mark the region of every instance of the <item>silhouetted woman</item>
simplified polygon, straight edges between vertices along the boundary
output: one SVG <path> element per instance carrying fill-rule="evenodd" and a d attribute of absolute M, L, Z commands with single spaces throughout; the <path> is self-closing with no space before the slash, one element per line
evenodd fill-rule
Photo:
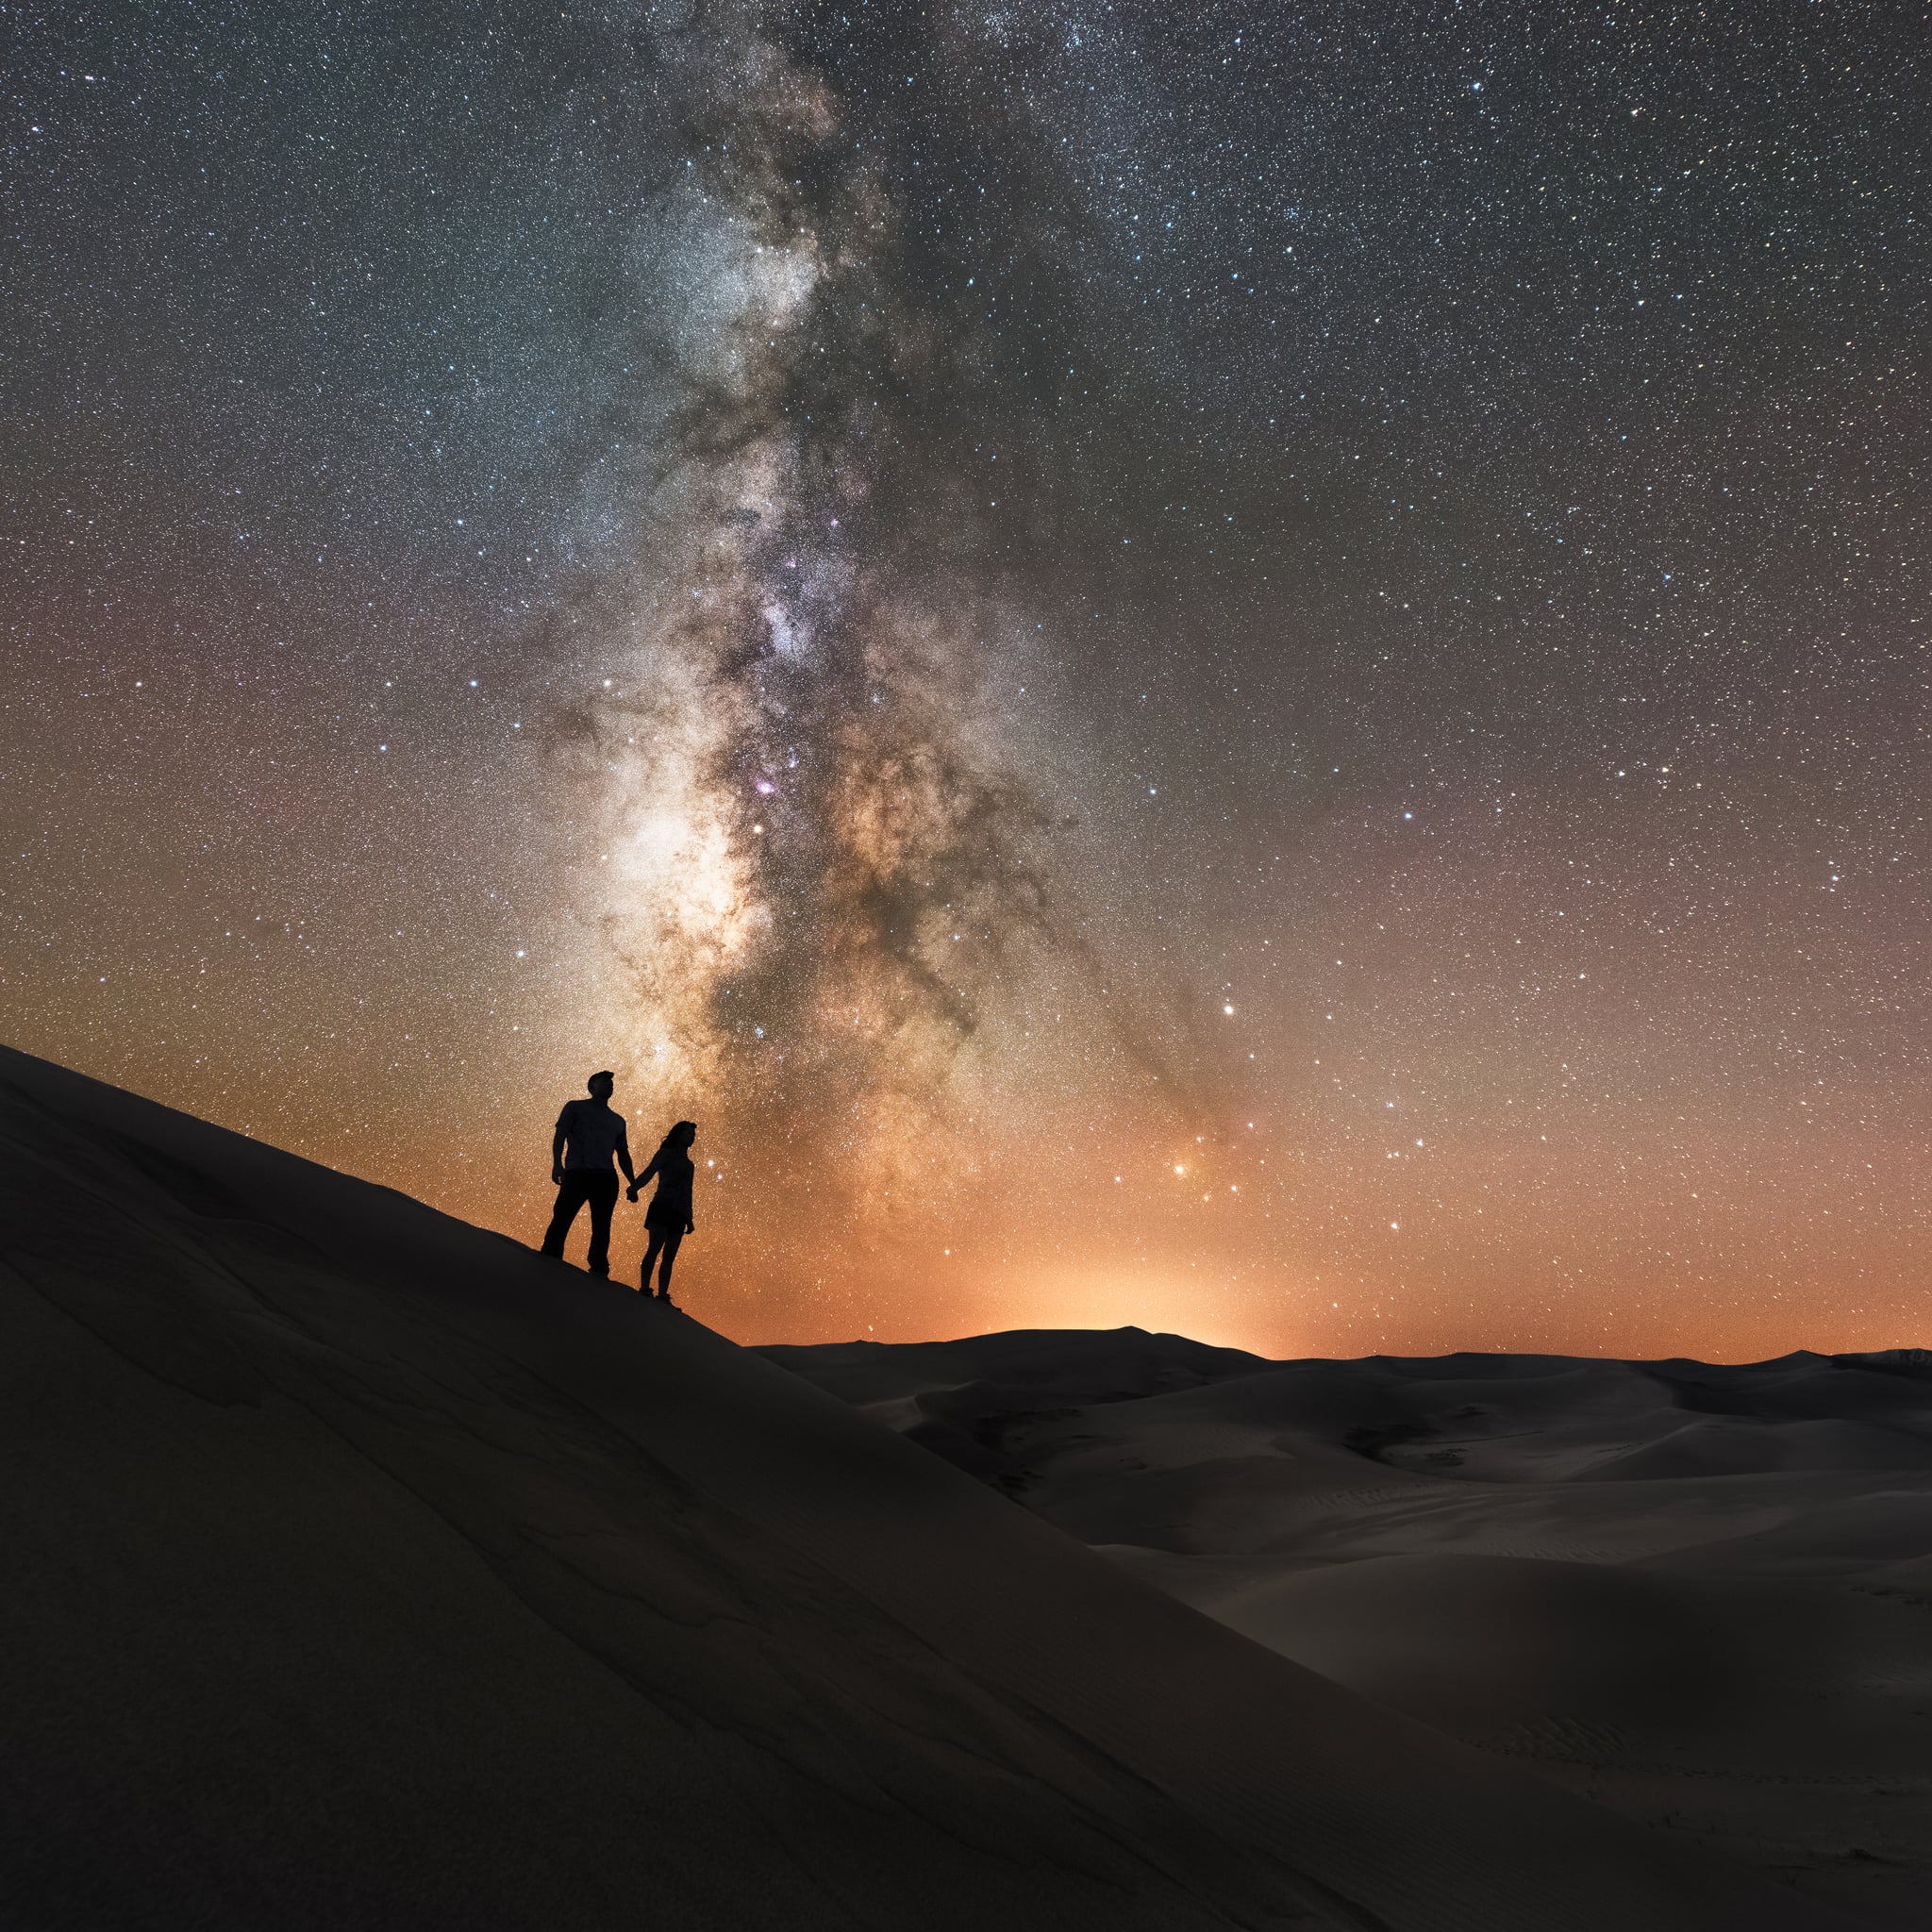
<path fill-rule="evenodd" d="M 652 1294 L 652 1274 L 661 1253 L 657 1295 L 669 1303 L 673 1267 L 684 1234 L 693 1231 L 692 1209 L 693 1163 L 688 1153 L 698 1130 L 692 1122 L 680 1121 L 669 1131 L 651 1161 L 628 1189 L 628 1198 L 635 1203 L 643 1185 L 656 1174 L 659 1184 L 646 1211 L 647 1251 L 642 1263 L 641 1288 L 646 1295 Z"/>

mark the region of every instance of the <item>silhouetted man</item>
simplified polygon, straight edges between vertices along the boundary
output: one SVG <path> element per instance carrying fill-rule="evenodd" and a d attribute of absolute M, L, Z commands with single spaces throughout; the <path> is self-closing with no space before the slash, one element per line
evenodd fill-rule
<path fill-rule="evenodd" d="M 608 1241 L 619 1182 L 612 1166 L 613 1156 L 626 1181 L 634 1180 L 625 1119 L 608 1106 L 614 1088 L 614 1074 L 605 1070 L 591 1076 L 587 1084 L 590 1097 L 566 1103 L 558 1118 L 553 1141 L 553 1178 L 559 1190 L 541 1252 L 561 1259 L 565 1241 L 579 1207 L 590 1205 L 591 1227 L 587 1267 L 592 1274 L 608 1276 Z"/>

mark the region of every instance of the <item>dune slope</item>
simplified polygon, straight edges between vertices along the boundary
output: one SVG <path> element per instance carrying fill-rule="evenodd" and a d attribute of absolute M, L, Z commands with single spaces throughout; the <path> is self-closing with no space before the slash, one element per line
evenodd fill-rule
<path fill-rule="evenodd" d="M 1603 1813 L 1327 1681 L 1188 1607 L 830 1396 L 676 1315 L 406 1200 L 10 1052 L 0 1058 L 0 1524 L 9 1585 L 0 1595 L 0 1895 L 17 1926 L 1331 1927 L 1422 1932 L 1822 1926 L 1848 1922 L 1724 1860 Z"/>

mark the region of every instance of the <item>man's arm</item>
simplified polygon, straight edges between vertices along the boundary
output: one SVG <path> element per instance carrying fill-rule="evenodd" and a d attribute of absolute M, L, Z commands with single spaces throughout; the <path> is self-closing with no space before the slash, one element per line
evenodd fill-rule
<path fill-rule="evenodd" d="M 616 1157 L 619 1167 L 627 1182 L 635 1189 L 638 1178 L 633 1174 L 632 1161 L 627 1143 L 627 1128 L 621 1122 L 616 1141 Z"/>
<path fill-rule="evenodd" d="M 633 1179 L 628 1190 L 628 1198 L 634 1201 L 638 1198 L 639 1191 L 658 1169 L 658 1156 L 654 1156 L 644 1171 Z"/>
<path fill-rule="evenodd" d="M 557 1123 L 553 1138 L 553 1182 L 561 1186 L 564 1176 L 562 1159 L 571 1116 L 570 1105 L 566 1105 Z"/>

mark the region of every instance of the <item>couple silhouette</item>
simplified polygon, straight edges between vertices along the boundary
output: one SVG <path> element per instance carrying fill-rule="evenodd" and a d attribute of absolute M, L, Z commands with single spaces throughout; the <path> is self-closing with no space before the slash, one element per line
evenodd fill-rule
<path fill-rule="evenodd" d="M 674 1124 L 641 1174 L 633 1174 L 625 1118 L 610 1107 L 615 1074 L 604 1070 L 589 1077 L 588 1097 L 564 1104 L 553 1136 L 553 1179 L 559 1191 L 541 1252 L 561 1259 L 567 1236 L 580 1208 L 590 1207 L 591 1239 L 587 1265 L 592 1274 L 609 1275 L 608 1244 L 619 1183 L 613 1161 L 628 1184 L 627 1199 L 635 1203 L 643 1186 L 656 1174 L 658 1186 L 645 1212 L 648 1249 L 642 1261 L 641 1290 L 651 1296 L 654 1266 L 658 1270 L 657 1297 L 669 1303 L 673 1267 L 684 1235 L 693 1231 L 692 1200 L 694 1164 L 689 1154 L 698 1129 L 690 1120 Z"/>

